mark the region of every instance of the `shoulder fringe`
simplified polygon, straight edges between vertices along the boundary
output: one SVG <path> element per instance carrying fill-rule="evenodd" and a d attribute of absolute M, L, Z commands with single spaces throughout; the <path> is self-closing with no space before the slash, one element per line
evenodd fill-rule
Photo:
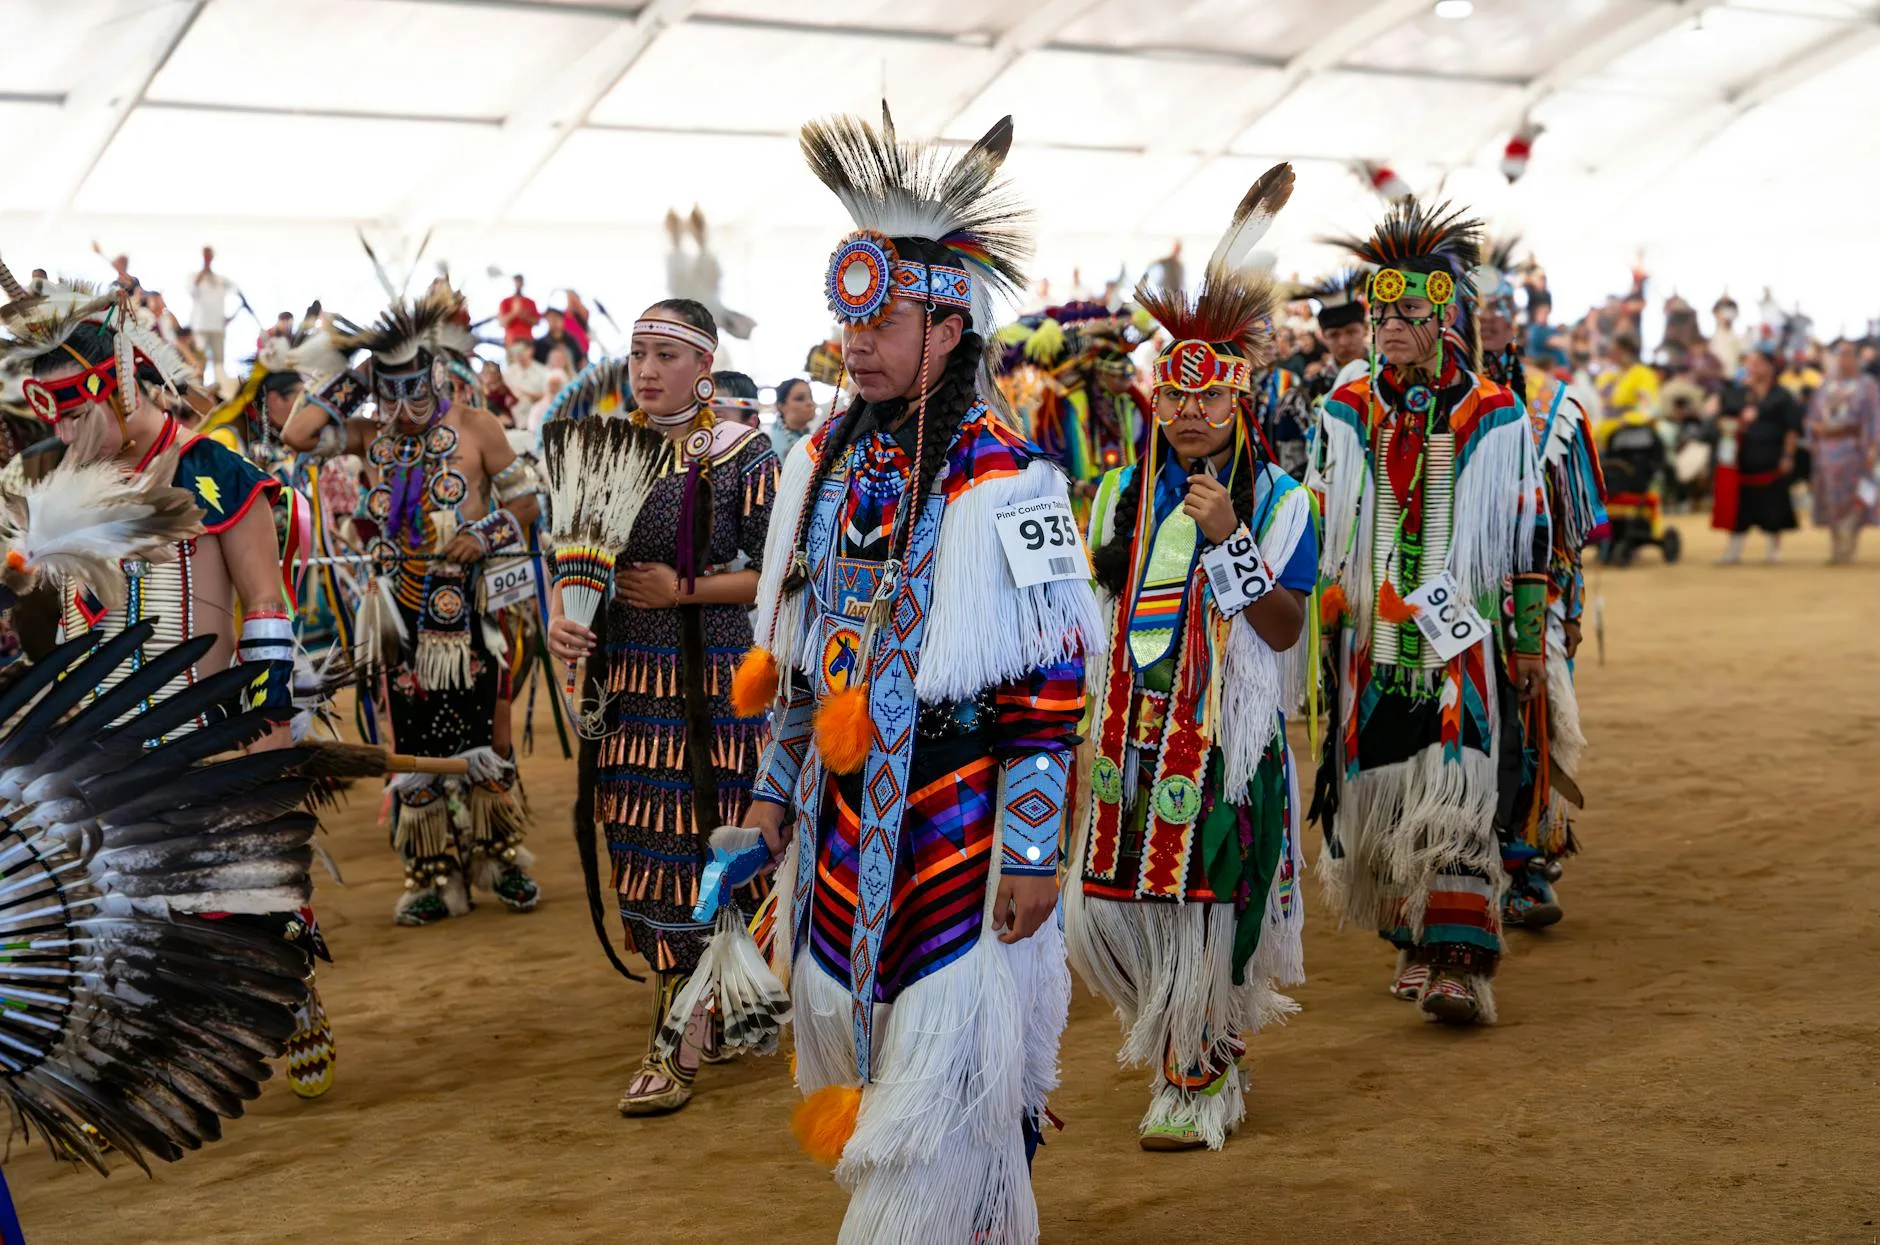
<path fill-rule="evenodd" d="M 794 544 L 815 466 L 809 447 L 811 438 L 805 436 L 792 447 L 782 466 L 766 538 L 756 604 L 755 643 L 775 656 L 787 681 L 790 669 L 796 666 L 805 628 L 806 594 L 800 589 L 785 600 L 783 586 L 795 550 Z"/>
<path fill-rule="evenodd" d="M 1524 409 L 1516 407 L 1511 418 L 1485 431 L 1456 475 L 1448 568 L 1468 596 L 1475 599 L 1499 589 L 1509 575 L 1533 569 L 1533 547 L 1537 527 L 1548 523 L 1538 458 Z"/>
<path fill-rule="evenodd" d="M 1287 663 L 1267 645 L 1250 624 L 1238 620 L 1230 627 L 1223 672 L 1222 718 L 1216 740 L 1224 759 L 1224 789 L 1232 803 L 1246 803 L 1248 788 L 1269 742 L 1280 729 L 1280 712 L 1287 707 L 1288 685 L 1282 676 Z M 1311 524 L 1311 507 L 1304 489 L 1295 487 L 1275 506 L 1257 541 L 1268 565 L 1285 565 Z"/>
<path fill-rule="evenodd" d="M 999 508 L 1034 499 L 1068 496 L 1064 477 L 1054 465 L 1040 458 L 1015 476 L 996 477 L 974 485 L 950 505 L 942 520 L 916 687 L 921 702 L 940 703 L 965 699 L 982 690 L 1082 652 L 1087 667 L 1100 662 L 1107 643 L 1093 590 L 1087 581 L 1062 581 L 1020 589 L 1014 587 L 992 513 Z"/>

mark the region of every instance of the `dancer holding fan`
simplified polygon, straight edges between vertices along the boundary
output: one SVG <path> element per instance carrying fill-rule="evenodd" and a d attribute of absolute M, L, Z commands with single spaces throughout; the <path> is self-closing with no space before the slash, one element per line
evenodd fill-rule
<path fill-rule="evenodd" d="M 626 368 L 612 361 L 591 366 L 564 390 L 553 414 L 556 419 L 594 419 L 622 410 L 629 424 L 658 430 L 668 443 L 658 474 L 615 560 L 612 597 L 598 626 L 577 621 L 579 587 L 605 573 L 605 556 L 583 558 L 577 575 L 551 595 L 550 649 L 561 661 L 587 660 L 585 706 L 602 706 L 603 729 L 582 745 L 577 833 L 589 845 L 597 824 L 608 838 L 613 882 L 629 944 L 658 975 L 652 1030 L 696 966 L 712 928 L 692 916 L 710 832 L 744 815 L 764 737 L 764 716 L 738 717 L 728 701 L 733 666 L 752 643 L 750 620 L 779 464 L 765 436 L 755 429 L 713 422 L 709 405 L 717 326 L 705 307 L 685 299 L 655 303 L 634 325 Z M 708 1014 L 702 1007 L 671 1056 L 649 1051 L 618 1104 L 623 1115 L 675 1112 L 689 1100 L 699 1060 L 716 1046 Z M 619 476 L 631 469 L 615 466 L 606 482 L 633 491 Z M 551 517 L 557 536 L 571 535 L 558 512 Z M 583 501 L 604 482 L 582 481 Z"/>

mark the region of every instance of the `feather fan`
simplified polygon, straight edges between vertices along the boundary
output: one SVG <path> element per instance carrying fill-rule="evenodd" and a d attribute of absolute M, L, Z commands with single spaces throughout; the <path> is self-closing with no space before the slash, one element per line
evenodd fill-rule
<path fill-rule="evenodd" d="M 279 777 L 302 761 L 293 749 L 213 763 L 196 759 L 205 747 L 265 730 L 268 711 L 240 712 L 245 679 L 209 679 L 139 706 L 113 699 L 130 716 L 116 729 L 104 710 L 81 710 L 50 731 L 39 720 L 104 682 L 137 645 L 109 642 L 89 653 L 90 637 L 59 648 L 0 693 L 0 791 L 0 953 L 0 1085 L 20 1125 L 105 1175 L 107 1146 L 144 1168 L 199 1148 L 255 1098 L 295 1026 L 295 1009 L 305 1003 L 308 966 L 303 952 L 276 937 L 200 914 L 276 910 L 307 893 L 313 817 L 292 810 L 306 796 L 307 780 Z M 145 751 L 140 742 L 167 734 L 167 722 L 226 712 L 234 713 L 214 742 Z M 49 803 L 33 798 L 45 781 L 65 793 Z M 121 779 L 127 757 L 138 757 L 134 782 Z"/>
<path fill-rule="evenodd" d="M 1263 174 L 1243 196 L 1228 227 L 1208 263 L 1199 296 L 1191 302 L 1184 289 L 1153 286 L 1145 279 L 1136 290 L 1137 303 L 1176 339 L 1236 344 L 1257 367 L 1270 361 L 1273 338 L 1271 318 L 1280 296 L 1270 274 L 1244 266 L 1290 196 L 1295 178 L 1290 164 L 1280 163 Z"/>
<path fill-rule="evenodd" d="M 624 545 L 659 476 L 662 462 L 670 451 L 665 438 L 655 430 L 623 417 L 552 421 L 543 430 L 544 463 L 548 480 L 553 571 L 565 618 L 591 628 L 611 581 L 617 551 Z M 572 667 L 564 690 L 572 695 L 576 676 Z"/>
<path fill-rule="evenodd" d="M 175 449 L 143 472 L 128 476 L 113 462 L 76 466 L 66 462 L 18 495 L 0 493 L 0 537 L 8 546 L 0 581 L 17 593 L 30 589 L 41 575 L 50 572 L 84 583 L 107 607 L 118 608 L 124 602 L 124 578 L 118 562 L 127 557 L 156 563 L 174 560 L 176 544 L 201 532 L 202 513 L 189 492 L 162 482 L 174 476 Z"/>

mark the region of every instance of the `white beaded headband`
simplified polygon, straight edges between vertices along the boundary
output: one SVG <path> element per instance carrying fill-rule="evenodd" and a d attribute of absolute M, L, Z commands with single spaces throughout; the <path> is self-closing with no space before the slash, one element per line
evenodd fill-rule
<path fill-rule="evenodd" d="M 647 318 L 638 320 L 633 324 L 632 336 L 647 335 L 665 337 L 687 344 L 706 354 L 714 354 L 717 342 L 714 336 L 692 325 L 672 320 Z"/>

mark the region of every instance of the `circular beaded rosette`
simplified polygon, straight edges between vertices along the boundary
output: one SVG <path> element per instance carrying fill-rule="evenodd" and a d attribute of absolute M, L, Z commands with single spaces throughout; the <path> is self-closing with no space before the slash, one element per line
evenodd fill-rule
<path fill-rule="evenodd" d="M 1091 773 L 1093 793 L 1098 800 L 1107 804 L 1120 804 L 1123 798 L 1124 786 L 1122 770 L 1115 762 L 1106 757 L 1098 757 L 1093 764 Z"/>
<path fill-rule="evenodd" d="M 393 543 L 382 538 L 375 538 L 367 545 L 367 554 L 374 566 L 376 573 L 381 576 L 388 576 L 396 572 L 401 562 L 401 554 Z"/>
<path fill-rule="evenodd" d="M 452 454 L 458 443 L 458 434 L 455 428 L 445 424 L 439 424 L 431 429 L 425 436 L 425 450 L 431 457 L 442 458 Z"/>
<path fill-rule="evenodd" d="M 378 485 L 369 490 L 366 499 L 366 511 L 369 516 L 381 523 L 385 522 L 390 515 L 392 503 L 390 487 L 386 485 Z"/>
<path fill-rule="evenodd" d="M 1453 278 L 1446 272 L 1438 270 L 1429 274 L 1425 282 L 1425 291 L 1427 300 L 1437 306 L 1445 305 L 1452 301 L 1455 293 L 1455 284 Z"/>
<path fill-rule="evenodd" d="M 880 321 L 893 291 L 892 272 L 899 255 L 887 236 L 866 229 L 851 235 L 838 248 L 831 259 L 827 275 L 826 290 L 830 311 L 853 326 L 868 326 Z"/>
<path fill-rule="evenodd" d="M 461 504 L 467 494 L 467 483 L 464 476 L 456 471 L 447 469 L 437 475 L 430 481 L 429 490 L 433 505 L 440 508 L 454 508 Z"/>
<path fill-rule="evenodd" d="M 465 597 L 461 588 L 451 583 L 434 587 L 427 598 L 426 612 L 434 621 L 444 624 L 454 624 L 463 617 L 465 606 Z"/>
<path fill-rule="evenodd" d="M 1371 296 L 1375 301 L 1392 302 L 1402 297 L 1407 287 L 1406 276 L 1400 271 L 1393 268 L 1380 269 L 1373 277 L 1371 284 Z"/>

